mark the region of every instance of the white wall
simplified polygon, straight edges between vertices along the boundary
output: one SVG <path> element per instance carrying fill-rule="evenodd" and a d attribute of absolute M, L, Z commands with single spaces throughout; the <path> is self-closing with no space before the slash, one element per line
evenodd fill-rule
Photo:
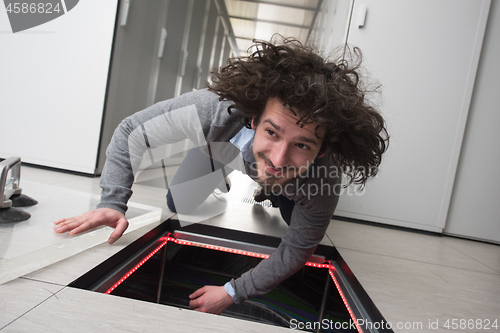
<path fill-rule="evenodd" d="M 500 242 L 500 175 L 498 171 L 500 164 L 500 69 L 498 57 L 500 53 L 500 2 L 492 1 L 477 75 L 460 158 L 451 201 L 445 232 L 447 233 Z"/>
<path fill-rule="evenodd" d="M 0 157 L 19 156 L 25 162 L 88 173 L 93 173 L 95 168 L 112 43 L 117 1 L 84 0 L 80 2 L 70 11 L 58 18 L 42 25 L 19 33 L 12 33 L 4 5 L 0 6 Z"/>

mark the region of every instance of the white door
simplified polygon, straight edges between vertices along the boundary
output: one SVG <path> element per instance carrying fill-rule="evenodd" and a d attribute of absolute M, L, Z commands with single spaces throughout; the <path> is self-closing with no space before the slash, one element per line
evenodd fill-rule
<path fill-rule="evenodd" d="M 0 12 L 0 159 L 18 155 L 24 162 L 91 174 L 95 171 L 103 111 L 118 1 L 87 0 L 81 1 L 72 8 L 64 8 L 65 14 L 46 23 L 18 33 L 11 33 L 7 9 L 1 4 Z M 54 7 L 52 12 L 61 11 L 59 7 Z"/>
<path fill-rule="evenodd" d="M 453 185 L 488 13 L 490 1 L 448 0 L 355 0 L 348 37 L 348 43 L 361 47 L 368 72 L 382 84 L 382 112 L 387 122 L 391 138 L 389 150 L 384 157 L 379 176 L 368 184 L 363 195 L 342 195 L 335 215 L 431 231 L 441 232 L 445 225 Z"/>

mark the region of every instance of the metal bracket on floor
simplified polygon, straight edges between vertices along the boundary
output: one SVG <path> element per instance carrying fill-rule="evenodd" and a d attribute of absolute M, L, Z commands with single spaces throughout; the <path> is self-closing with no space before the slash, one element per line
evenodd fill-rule
<path fill-rule="evenodd" d="M 19 187 L 20 177 L 20 173 L 21 161 L 20 157 L 11 157 L 1 162 L 0 163 L 0 168 L 1 172 L 0 179 L 0 209 L 6 208 L 10 208 L 12 205 L 12 200 L 9 199 L 14 195 L 18 195 L 22 193 L 22 189 Z M 10 185 L 12 184 L 11 188 L 5 188 Z M 12 171 L 9 178 L 9 171 L 12 170 Z"/>
<path fill-rule="evenodd" d="M 21 161 L 20 157 L 11 157 L 0 162 L 0 223 L 8 223 L 25 221 L 31 217 L 31 215 L 18 207 L 26 207 L 36 205 L 37 201 L 27 196 L 22 194 L 22 190 L 19 185 L 20 183 L 20 175 Z"/>

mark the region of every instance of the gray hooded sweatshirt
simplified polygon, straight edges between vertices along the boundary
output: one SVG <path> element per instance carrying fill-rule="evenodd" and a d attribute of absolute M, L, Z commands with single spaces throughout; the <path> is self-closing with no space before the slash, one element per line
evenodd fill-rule
<path fill-rule="evenodd" d="M 243 126 L 239 120 L 239 114 L 236 110 L 229 114 L 227 109 L 231 102 L 220 101 L 217 95 L 207 90 L 198 90 L 167 101 L 160 102 L 123 120 L 115 131 L 106 153 L 107 159 L 101 177 L 100 185 L 102 189 L 101 201 L 97 208 L 105 207 L 114 209 L 124 213 L 127 209 L 127 203 L 132 193 L 131 189 L 134 179 L 134 175 L 139 169 L 142 158 L 148 149 L 188 139 L 196 146 L 201 147 L 209 143 L 227 143 L 240 132 Z M 295 202 L 289 227 L 279 246 L 274 253 L 237 279 L 230 280 L 235 292 L 235 302 L 240 303 L 247 299 L 267 293 L 284 280 L 300 269 L 312 254 L 324 235 L 338 201 L 339 177 L 334 168 L 327 167 L 326 158 L 317 158 L 305 173 L 286 182 L 282 193 L 286 198 Z M 252 168 L 248 168 L 250 158 L 242 159 L 246 173 L 252 176 Z"/>

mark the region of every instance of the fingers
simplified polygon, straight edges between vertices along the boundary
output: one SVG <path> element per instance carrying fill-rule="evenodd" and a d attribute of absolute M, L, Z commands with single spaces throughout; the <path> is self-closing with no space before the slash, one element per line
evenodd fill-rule
<path fill-rule="evenodd" d="M 99 226 L 106 225 L 115 229 L 110 236 L 108 240 L 108 243 L 112 244 L 123 235 L 129 224 L 123 213 L 109 208 L 101 208 L 73 217 L 60 219 L 54 222 L 54 231 L 57 233 L 69 232 L 69 234 L 74 235 L 81 233 Z"/>
<path fill-rule="evenodd" d="M 69 232 L 70 235 L 76 235 L 86 231 L 94 228 L 98 226 L 99 225 L 95 219 L 87 219 L 89 220 L 79 221 L 76 222 L 80 223 L 80 224 L 76 226 L 71 230 Z"/>
<path fill-rule="evenodd" d="M 53 223 L 57 225 L 67 220 L 67 218 L 62 218 L 60 219 L 53 222 Z"/>
<path fill-rule="evenodd" d="M 189 303 L 189 307 L 195 311 L 201 311 L 200 308 L 199 301 L 195 299 L 196 300 L 191 300 Z"/>
<path fill-rule="evenodd" d="M 99 223 L 92 215 L 88 214 L 84 214 L 77 216 L 73 217 L 59 220 L 55 222 L 56 226 L 54 229 L 56 233 L 61 233 L 68 232 L 72 235 L 75 235 L 93 228 L 99 225 Z"/>
<path fill-rule="evenodd" d="M 189 303 L 190 308 L 196 311 L 202 311 L 201 308 L 203 301 L 200 299 L 205 293 L 206 286 L 199 289 L 198 289 L 190 295 L 189 294 L 189 298 L 192 300 Z"/>
<path fill-rule="evenodd" d="M 62 219 L 55 222 L 54 221 L 55 226 L 54 229 L 56 233 L 61 233 L 68 232 L 68 230 L 71 234 L 75 234 L 74 230 L 89 220 L 82 215 L 79 216 Z M 84 230 L 80 230 L 80 232 L 82 231 Z"/>
<path fill-rule="evenodd" d="M 215 314 L 220 314 L 226 310 L 230 305 L 234 303 L 233 299 L 228 295 L 223 286 L 206 286 L 202 288 L 197 290 L 189 296 L 191 300 L 189 303 L 189 305 L 193 310 L 203 312 Z"/>
<path fill-rule="evenodd" d="M 128 227 L 129 226 L 129 222 L 124 218 L 123 218 L 118 221 L 114 230 L 110 236 L 108 240 L 109 245 L 110 244 L 113 244 L 116 240 L 120 238 Z"/>
<path fill-rule="evenodd" d="M 199 289 L 198 289 L 190 295 L 189 296 L 190 299 L 195 299 L 201 296 L 205 293 L 206 286 L 204 287 L 203 287 Z"/>

